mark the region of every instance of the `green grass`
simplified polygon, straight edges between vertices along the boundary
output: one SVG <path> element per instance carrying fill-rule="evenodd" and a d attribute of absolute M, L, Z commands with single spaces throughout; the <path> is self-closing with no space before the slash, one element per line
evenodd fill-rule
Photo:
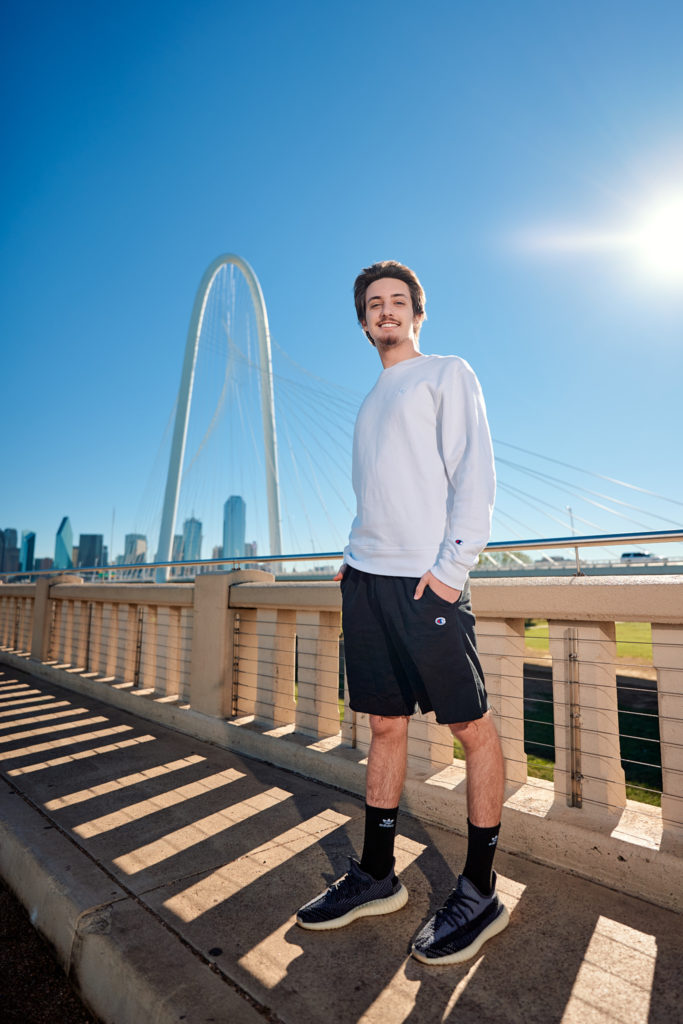
<path fill-rule="evenodd" d="M 553 781 L 554 777 L 554 764 L 551 760 L 527 753 L 527 776 L 542 779 L 549 781 Z"/>
<path fill-rule="evenodd" d="M 525 628 L 525 645 L 529 648 L 540 651 L 549 651 L 549 635 L 548 624 L 546 621 L 532 620 Z"/>
<path fill-rule="evenodd" d="M 649 623 L 637 622 L 616 622 L 616 633 L 617 657 L 627 659 L 638 659 L 651 664 L 652 660 L 652 650 L 651 627 Z M 525 646 L 530 649 L 545 652 L 549 651 L 549 635 L 547 622 L 542 620 L 531 620 L 525 629 Z"/>
<path fill-rule="evenodd" d="M 453 742 L 454 757 L 457 759 L 464 760 L 465 758 L 465 754 L 464 749 L 461 743 L 454 737 Z"/>
<path fill-rule="evenodd" d="M 661 793 L 653 791 L 648 784 L 650 780 L 643 780 L 640 786 L 634 780 L 626 784 L 626 797 L 631 800 L 637 801 L 655 806 L 661 806 Z M 554 766 L 553 761 L 527 753 L 527 776 L 552 781 L 554 777 Z"/>
<path fill-rule="evenodd" d="M 616 622 L 617 656 L 630 659 L 635 658 L 652 663 L 652 635 L 650 623 L 636 622 Z"/>

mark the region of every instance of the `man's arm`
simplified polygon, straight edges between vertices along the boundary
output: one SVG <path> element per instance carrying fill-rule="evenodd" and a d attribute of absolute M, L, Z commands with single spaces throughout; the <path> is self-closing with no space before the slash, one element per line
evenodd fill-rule
<path fill-rule="evenodd" d="M 445 535 L 435 562 L 429 571 L 437 580 L 453 590 L 462 590 L 467 576 L 490 537 L 491 522 L 495 493 L 495 470 L 492 446 L 481 387 L 471 367 L 462 359 L 450 366 L 446 377 L 437 416 L 437 427 L 442 456 L 449 483 Z"/>

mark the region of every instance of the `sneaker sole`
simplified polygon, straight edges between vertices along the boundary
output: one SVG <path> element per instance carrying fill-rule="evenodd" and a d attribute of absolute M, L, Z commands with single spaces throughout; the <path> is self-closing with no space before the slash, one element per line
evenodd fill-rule
<path fill-rule="evenodd" d="M 500 914 L 466 947 L 453 953 L 446 954 L 442 956 L 430 957 L 413 947 L 411 953 L 414 958 L 423 963 L 430 965 L 445 965 L 461 963 L 473 957 L 486 941 L 503 931 L 509 923 L 509 912 L 504 905 Z"/>
<path fill-rule="evenodd" d="M 397 892 L 391 896 L 371 901 L 352 909 L 342 916 L 337 918 L 314 922 L 306 922 L 297 917 L 296 922 L 300 927 L 310 930 L 330 930 L 343 927 L 360 917 L 381 915 L 397 911 L 403 908 L 408 901 L 408 890 L 401 884 Z"/>

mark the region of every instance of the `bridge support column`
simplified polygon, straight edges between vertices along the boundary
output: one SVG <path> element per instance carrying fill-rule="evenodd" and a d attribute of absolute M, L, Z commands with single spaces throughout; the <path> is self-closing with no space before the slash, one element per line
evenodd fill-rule
<path fill-rule="evenodd" d="M 231 715 L 233 678 L 235 610 L 229 607 L 229 592 L 232 585 L 249 582 L 274 582 L 274 575 L 258 570 L 242 570 L 228 573 L 202 574 L 196 577 L 194 585 L 194 605 L 190 675 L 190 704 L 194 710 L 213 717 L 226 718 Z"/>

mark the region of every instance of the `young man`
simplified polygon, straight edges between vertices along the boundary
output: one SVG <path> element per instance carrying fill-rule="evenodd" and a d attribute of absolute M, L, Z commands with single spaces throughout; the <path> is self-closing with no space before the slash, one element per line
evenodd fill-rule
<path fill-rule="evenodd" d="M 351 709 L 369 714 L 372 739 L 367 766 L 365 835 L 361 862 L 351 859 L 349 872 L 297 912 L 297 922 L 306 929 L 337 929 L 362 916 L 383 914 L 403 908 L 409 895 L 395 873 L 393 852 L 397 813 L 406 772 L 408 720 L 416 705 L 449 727 L 465 749 L 467 771 L 468 849 L 465 867 L 443 908 L 425 925 L 414 940 L 412 955 L 426 963 L 456 963 L 472 957 L 486 940 L 506 928 L 509 914 L 496 895 L 493 865 L 503 800 L 504 770 L 499 739 L 491 717 L 478 656 L 469 593 L 468 573 L 488 541 L 495 488 L 493 456 L 481 388 L 471 368 L 462 358 L 422 355 L 418 338 L 425 316 L 425 294 L 414 272 L 397 262 L 385 261 L 365 269 L 355 281 L 354 292 L 358 320 L 379 355 L 384 370 L 358 412 L 353 445 L 353 484 L 357 499 L 357 513 L 337 579 L 341 581 L 346 662 Z"/>

